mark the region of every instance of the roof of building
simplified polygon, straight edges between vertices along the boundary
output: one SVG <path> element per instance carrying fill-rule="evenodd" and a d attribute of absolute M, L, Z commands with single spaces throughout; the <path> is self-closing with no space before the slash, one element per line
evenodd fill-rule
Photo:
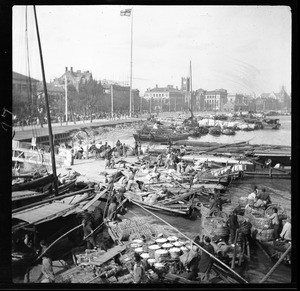
<path fill-rule="evenodd" d="M 53 83 L 47 83 L 47 90 L 48 92 L 57 93 L 64 93 L 64 88 L 62 86 L 56 85 Z M 44 91 L 43 82 L 39 82 L 37 85 L 37 89 L 38 93 L 40 91 Z"/>
<path fill-rule="evenodd" d="M 18 73 L 13 71 L 12 74 L 13 72 L 13 80 L 23 81 L 24 82 L 29 82 L 27 81 L 31 80 L 31 82 L 41 82 L 38 80 L 25 75 Z"/>
<path fill-rule="evenodd" d="M 156 87 L 148 90 L 145 92 L 180 92 L 182 91 L 177 88 L 173 88 L 175 87 L 167 86 L 169 87 Z"/>
<path fill-rule="evenodd" d="M 206 91 L 205 95 L 210 95 L 225 94 L 223 93 L 227 94 L 227 91 L 223 89 L 219 89 L 219 90 Z"/>

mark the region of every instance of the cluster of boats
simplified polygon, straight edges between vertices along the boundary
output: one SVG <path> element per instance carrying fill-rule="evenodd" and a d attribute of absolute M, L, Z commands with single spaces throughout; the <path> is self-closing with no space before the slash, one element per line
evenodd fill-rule
<path fill-rule="evenodd" d="M 201 135 L 210 134 L 214 136 L 220 136 L 221 134 L 228 135 L 235 135 L 237 130 L 250 131 L 260 129 L 279 129 L 280 127 L 279 119 L 273 118 L 258 117 L 254 115 L 250 115 L 239 117 L 231 117 L 224 115 L 220 116 L 216 115 L 206 117 L 194 116 L 192 112 L 192 116 L 182 121 L 179 117 L 178 119 L 173 118 L 168 120 L 160 121 L 158 120 L 154 125 L 148 122 L 138 129 L 134 135 L 135 140 L 157 142 L 166 142 L 187 139 L 189 136 L 194 137 L 200 137 Z"/>

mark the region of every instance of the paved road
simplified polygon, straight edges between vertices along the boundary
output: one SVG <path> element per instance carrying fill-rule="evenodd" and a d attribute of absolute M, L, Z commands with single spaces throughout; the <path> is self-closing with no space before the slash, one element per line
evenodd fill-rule
<path fill-rule="evenodd" d="M 84 121 L 76 122 L 76 125 L 72 122 L 68 122 L 68 126 L 64 122 L 62 127 L 60 123 L 52 123 L 52 130 L 53 134 L 64 133 L 74 129 L 79 129 L 84 127 L 88 127 L 107 126 L 125 123 L 129 123 L 147 119 L 145 118 L 127 118 L 129 119 L 107 120 L 108 119 L 102 120 L 95 120 L 91 123 L 88 121 L 82 122 Z M 39 126 L 26 126 L 22 128 L 20 127 L 14 127 L 15 133 L 14 140 L 20 140 L 33 137 L 33 133 L 36 136 L 44 136 L 48 135 L 48 126 L 47 124 L 42 128 Z"/>

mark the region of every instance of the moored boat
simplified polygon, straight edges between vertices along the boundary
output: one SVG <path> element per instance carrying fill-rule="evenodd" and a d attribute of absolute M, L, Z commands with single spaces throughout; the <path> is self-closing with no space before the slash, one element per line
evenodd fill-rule
<path fill-rule="evenodd" d="M 221 131 L 220 127 L 213 126 L 215 127 L 211 127 L 209 130 L 209 134 L 213 135 L 214 136 L 219 136 L 221 135 Z"/>
<path fill-rule="evenodd" d="M 265 129 L 279 129 L 281 125 L 279 122 L 280 120 L 276 118 L 275 119 L 269 118 L 265 119 L 263 119 L 262 122 L 262 128 Z"/>

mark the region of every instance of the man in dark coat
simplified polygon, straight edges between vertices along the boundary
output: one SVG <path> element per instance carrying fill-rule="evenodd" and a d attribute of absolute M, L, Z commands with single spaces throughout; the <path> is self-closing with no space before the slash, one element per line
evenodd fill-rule
<path fill-rule="evenodd" d="M 239 227 L 239 225 L 237 217 L 237 211 L 238 210 L 234 209 L 232 215 L 231 213 L 227 222 L 229 229 L 230 232 L 229 241 L 230 244 L 233 244 L 235 239 L 236 231 Z"/>
<path fill-rule="evenodd" d="M 202 281 L 206 279 L 207 280 L 209 280 L 209 273 L 211 269 L 213 262 L 213 261 L 212 257 L 207 253 L 214 254 L 214 249 L 210 242 L 211 242 L 211 239 L 209 237 L 205 237 L 204 240 L 204 242 L 200 242 L 199 244 L 203 249 L 207 251 L 208 252 L 202 251 L 201 257 L 198 264 L 198 276 Z"/>

